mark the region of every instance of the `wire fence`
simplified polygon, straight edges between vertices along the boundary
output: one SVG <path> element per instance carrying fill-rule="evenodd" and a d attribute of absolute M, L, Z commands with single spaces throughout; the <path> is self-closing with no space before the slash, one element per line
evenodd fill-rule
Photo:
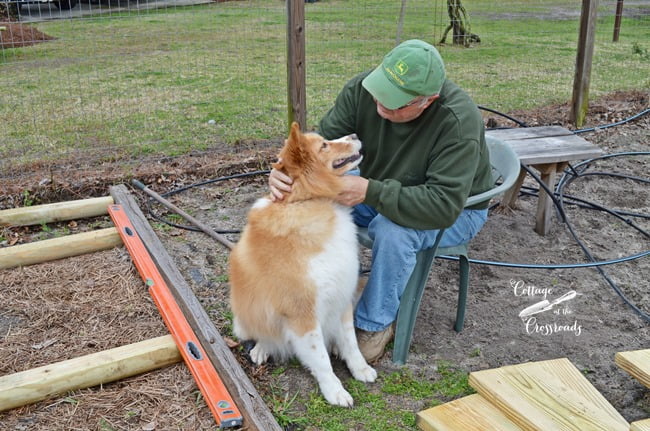
<path fill-rule="evenodd" d="M 232 1 L 176 0 L 88 0 L 17 4 L 0 0 L 0 11 L 19 20 L 0 22 L 0 181 L 24 179 L 33 168 L 47 165 L 52 172 L 64 175 L 67 170 L 117 161 L 153 159 L 219 148 L 226 152 L 238 143 L 280 142 L 287 130 L 286 4 L 280 0 Z M 455 11 L 465 22 L 467 34 L 477 36 L 466 46 L 454 44 L 451 30 L 439 49 L 446 62 L 449 77 L 467 90 L 478 103 L 505 112 L 570 101 L 580 16 L 580 3 L 555 0 L 465 0 L 464 9 Z M 307 126 L 314 129 L 346 81 L 354 75 L 377 65 L 384 54 L 399 41 L 417 37 L 439 45 L 451 21 L 447 0 L 368 0 L 364 1 L 324 0 L 305 3 Z M 625 1 L 618 43 L 612 42 L 615 20 L 616 0 L 599 2 L 596 44 L 591 87 L 592 97 L 613 91 L 650 88 L 649 74 L 650 6 L 644 1 Z"/>

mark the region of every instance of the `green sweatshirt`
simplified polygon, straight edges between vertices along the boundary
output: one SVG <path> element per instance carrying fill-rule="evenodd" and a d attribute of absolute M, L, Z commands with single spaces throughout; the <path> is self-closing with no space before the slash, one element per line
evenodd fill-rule
<path fill-rule="evenodd" d="M 435 101 L 415 120 L 405 123 L 393 123 L 380 117 L 376 111 L 376 105 L 371 95 L 361 86 L 361 81 L 369 72 L 357 76 L 348 82 L 338 96 L 334 105 L 320 122 L 319 131 L 326 139 L 333 139 L 355 132 L 362 142 L 364 158 L 360 166 L 361 176 L 370 180 L 364 202 L 394 222 L 404 226 L 419 229 L 436 229 L 450 227 L 459 215 L 468 196 L 483 192 L 493 187 L 488 151 L 485 142 L 483 121 L 478 108 L 468 95 L 448 79 L 441 89 L 440 98 Z M 488 208 L 487 202 L 471 208 L 476 209 Z"/>

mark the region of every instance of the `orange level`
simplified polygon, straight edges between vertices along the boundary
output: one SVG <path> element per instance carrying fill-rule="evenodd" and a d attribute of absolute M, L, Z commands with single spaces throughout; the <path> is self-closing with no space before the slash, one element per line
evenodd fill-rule
<path fill-rule="evenodd" d="M 162 316 L 165 323 L 176 343 L 178 348 L 216 420 L 220 428 L 242 426 L 242 416 L 239 411 L 214 367 L 207 357 L 203 349 L 148 252 L 129 220 L 121 205 L 110 205 L 108 211 L 122 239 Z"/>

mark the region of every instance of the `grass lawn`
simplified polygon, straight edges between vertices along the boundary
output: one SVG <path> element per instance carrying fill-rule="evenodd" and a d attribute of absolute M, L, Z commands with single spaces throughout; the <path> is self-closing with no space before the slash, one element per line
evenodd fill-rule
<path fill-rule="evenodd" d="M 286 29 L 284 3 L 272 0 L 249 2 L 234 2 L 96 16 L 77 20 L 61 20 L 39 23 L 36 28 L 58 39 L 26 48 L 6 48 L 0 51 L 0 84 L 5 90 L 0 97 L 2 156 L 20 162 L 87 152 L 110 158 L 151 153 L 170 155 L 208 148 L 218 142 L 234 143 L 238 140 L 282 138 L 286 132 Z M 482 42 L 466 49 L 448 44 L 440 47 L 450 78 L 468 90 L 478 103 L 504 112 L 570 100 L 578 25 L 576 5 L 571 20 L 560 14 L 556 20 L 551 12 L 563 6 L 561 1 L 544 2 L 544 8 L 531 1 L 500 2 L 473 1 L 467 5 L 473 31 L 481 36 Z M 313 128 L 332 102 L 342 85 L 353 75 L 374 66 L 394 44 L 399 13 L 399 2 L 367 1 L 353 3 L 336 0 L 306 4 L 308 122 Z M 650 15 L 624 19 L 619 43 L 611 43 L 612 14 L 599 18 L 591 90 L 592 96 L 617 90 L 649 88 Z M 401 39 L 422 38 L 435 43 L 439 39 L 447 20 L 441 4 L 420 0 L 407 3 Z"/>

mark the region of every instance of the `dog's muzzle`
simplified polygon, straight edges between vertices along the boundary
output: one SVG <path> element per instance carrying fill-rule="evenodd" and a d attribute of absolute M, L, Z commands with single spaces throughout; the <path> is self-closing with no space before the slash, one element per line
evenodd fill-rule
<path fill-rule="evenodd" d="M 336 160 L 333 164 L 333 168 L 336 169 L 340 168 L 348 164 L 353 163 L 360 159 L 362 157 L 360 153 L 356 153 L 356 154 L 346 158 Z"/>

